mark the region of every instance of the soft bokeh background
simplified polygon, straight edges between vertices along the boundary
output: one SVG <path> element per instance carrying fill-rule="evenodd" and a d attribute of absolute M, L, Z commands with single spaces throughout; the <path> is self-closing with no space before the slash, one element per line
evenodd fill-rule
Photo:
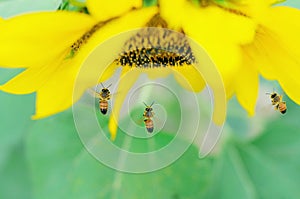
<path fill-rule="evenodd" d="M 228 119 L 224 128 L 224 132 L 215 152 L 205 159 L 198 159 L 198 150 L 194 145 L 177 162 L 166 168 L 156 172 L 145 174 L 130 174 L 122 173 L 106 167 L 93 158 L 84 148 L 77 134 L 75 127 L 71 110 L 56 115 L 42 120 L 34 121 L 29 120 L 34 111 L 34 105 L 35 95 L 12 95 L 0 92 L 0 198 L 44 199 L 51 198 L 113 198 L 130 199 L 134 198 L 193 199 L 205 198 L 214 199 L 249 199 L 261 198 L 268 199 L 295 199 L 300 198 L 300 124 L 299 120 L 300 108 L 285 96 L 288 106 L 288 113 L 283 116 L 276 112 L 268 105 L 269 99 L 264 93 L 273 89 L 280 90 L 276 82 L 269 82 L 261 79 L 260 97 L 258 103 L 256 117 L 248 118 L 246 113 L 238 104 L 234 97 L 229 103 L 228 112 Z M 0 16 L 7 17 L 20 13 L 37 10 L 55 10 L 61 1 L 55 0 L 0 0 Z M 17 74 L 21 70 L 0 69 L 0 80 L 1 84 Z M 162 133 L 157 139 L 158 145 L 165 143 L 169 140 L 171 135 Z M 300 1 L 286 1 L 286 5 L 300 7 Z M 137 142 L 131 148 L 142 149 L 144 146 Z M 122 142 L 122 136 L 118 136 L 117 144 Z M 101 122 L 106 123 L 108 118 L 104 118 Z"/>

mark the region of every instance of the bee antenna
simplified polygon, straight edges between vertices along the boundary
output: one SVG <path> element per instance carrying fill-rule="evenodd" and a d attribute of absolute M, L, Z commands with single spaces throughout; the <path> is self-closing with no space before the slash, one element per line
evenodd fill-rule
<path fill-rule="evenodd" d="M 148 106 L 144 101 L 143 103 L 147 108 Z"/>
<path fill-rule="evenodd" d="M 111 83 L 110 85 L 105 88 L 108 88 L 113 85 Z"/>
<path fill-rule="evenodd" d="M 105 88 L 103 84 L 101 83 L 100 83 L 103 88 Z"/>
<path fill-rule="evenodd" d="M 151 108 L 152 106 L 155 102 L 153 101 L 150 106 Z"/>

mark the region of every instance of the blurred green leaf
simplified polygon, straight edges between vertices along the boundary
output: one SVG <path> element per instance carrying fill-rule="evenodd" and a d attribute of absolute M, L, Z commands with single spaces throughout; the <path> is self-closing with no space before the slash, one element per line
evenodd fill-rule
<path fill-rule="evenodd" d="M 70 183 L 72 183 L 74 192 L 72 196 L 79 198 L 142 198 L 146 199 L 159 198 L 169 199 L 178 198 L 193 198 L 197 199 L 201 197 L 207 187 L 211 172 L 211 163 L 210 159 L 202 160 L 197 159 L 197 151 L 195 148 L 191 148 L 175 163 L 168 167 L 158 171 L 146 174 L 129 174 L 115 171 L 100 164 L 88 154 L 86 152 L 81 154 L 77 161 L 77 164 L 73 171 Z"/>
<path fill-rule="evenodd" d="M 87 11 L 86 3 L 82 1 L 83 2 L 76 0 L 63 0 L 60 5 L 59 4 L 58 10 L 63 10 L 79 12 L 83 12 L 88 14 L 88 9 Z"/>
<path fill-rule="evenodd" d="M 278 5 L 284 5 L 293 7 L 300 8 L 300 1 L 287 0 L 282 3 Z"/>
<path fill-rule="evenodd" d="M 21 96 L 8 94 L 0 92 L 0 141 L 0 198 L 31 198 L 31 189 L 30 176 L 25 155 L 25 148 L 23 147 L 25 134 L 31 123 L 30 117 L 34 111 L 34 95 L 25 95 Z M 6 78 L 10 76 L 10 73 L 1 73 L 0 81 L 6 80 Z"/>
<path fill-rule="evenodd" d="M 0 1 L 0 16 L 5 18 L 9 17 L 23 13 L 35 11 L 56 10 L 61 2 L 61 0 L 44 0 L 40 1 L 34 0 L 8 0 L 6 1 Z"/>
<path fill-rule="evenodd" d="M 11 148 L 11 152 L 7 153 L 8 157 L 6 159 L 2 164 L 0 171 L 1 180 L 0 181 L 0 198 L 6 199 L 20 199 L 18 198 L 27 199 L 32 199 L 32 191 L 30 173 L 29 171 L 25 154 L 25 149 L 22 142 L 20 142 L 12 147 Z"/>
<path fill-rule="evenodd" d="M 0 170 L 2 164 L 6 161 L 5 159 L 9 156 L 14 147 L 20 142 L 25 134 L 26 130 L 31 122 L 30 117 L 33 113 L 33 96 L 16 96 L 7 94 L 0 92 L 0 119 L 1 123 L 0 128 Z"/>
<path fill-rule="evenodd" d="M 143 6 L 147 7 L 157 5 L 158 1 L 159 0 L 143 0 Z"/>
<path fill-rule="evenodd" d="M 215 161 L 214 170 L 214 177 L 212 187 L 208 194 L 208 198 L 232 199 L 247 198 L 277 199 L 288 198 L 300 198 L 300 192 L 299 188 L 300 180 L 300 130 L 300 125 L 298 121 L 294 119 L 295 114 L 300 112 L 299 107 L 288 101 L 290 106 L 289 114 L 274 121 L 270 122 L 263 133 L 252 141 L 244 141 L 231 137 L 223 147 L 221 152 Z"/>
<path fill-rule="evenodd" d="M 67 111 L 56 116 L 46 119 L 37 122 L 31 130 L 29 135 L 27 144 L 28 148 L 28 157 L 32 174 L 35 194 L 36 198 L 139 198 L 143 195 L 143 198 L 168 198 L 172 199 L 181 198 L 192 198 L 199 199 L 203 194 L 211 174 L 211 159 L 199 160 L 196 147 L 191 147 L 182 158 L 172 165 L 159 171 L 146 174 L 130 174 L 118 172 L 103 165 L 93 158 L 83 147 L 79 139 L 75 129 L 71 112 Z M 159 140 L 170 140 L 171 136 L 161 133 Z M 140 142 L 136 142 L 132 148 L 136 149 L 145 147 Z"/>
<path fill-rule="evenodd" d="M 5 162 L 5 158 L 10 154 L 11 150 L 20 142 L 31 122 L 30 118 L 34 111 L 34 95 L 14 95 L 2 92 L 0 92 L 0 119 L 1 123 L 0 128 L 0 167 Z M 20 72 L 20 69 L 14 70 L 4 69 L 0 69 L 0 85 L 7 81 L 12 77 Z"/>
<path fill-rule="evenodd" d="M 73 121 L 72 113 L 69 111 L 65 112 L 52 117 L 37 121 L 32 127 L 27 138 L 27 155 L 32 176 L 33 188 L 35 198 L 41 198 L 45 199 L 50 198 L 69 198 L 69 194 L 71 190 L 68 181 L 68 174 L 74 163 L 78 154 L 83 150 L 82 145 L 78 137 Z"/>

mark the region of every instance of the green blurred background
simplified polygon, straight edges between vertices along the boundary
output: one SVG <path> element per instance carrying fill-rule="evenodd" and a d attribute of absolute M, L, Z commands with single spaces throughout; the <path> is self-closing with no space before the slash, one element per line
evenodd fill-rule
<path fill-rule="evenodd" d="M 12 95 L 0 92 L 0 199 L 17 199 L 77 198 L 110 198 L 133 199 L 137 198 L 188 199 L 197 199 L 201 198 L 216 199 L 295 199 L 300 198 L 300 124 L 299 120 L 300 108 L 285 96 L 288 106 L 288 111 L 286 115 L 282 116 L 277 112 L 267 115 L 262 110 L 258 110 L 256 116 L 248 119 L 246 112 L 240 107 L 234 97 L 228 104 L 228 118 L 217 151 L 204 159 L 199 160 L 197 147 L 193 146 L 177 161 L 167 168 L 147 174 L 129 174 L 115 171 L 101 164 L 86 151 L 79 138 L 76 131 L 71 110 L 56 115 L 42 120 L 34 121 L 29 119 L 34 113 L 34 105 L 35 95 Z M 56 10 L 61 1 L 56 0 L 45 0 L 41 1 L 27 0 L 0 0 L 0 16 L 7 17 L 20 13 L 37 10 Z M 2 84 L 21 71 L 17 70 L 0 69 L 0 83 Z M 279 87 L 275 82 L 267 82 L 261 78 L 261 99 L 266 99 L 264 93 L 266 88 Z M 163 134 L 156 139 L 159 144 L 167 142 L 173 135 Z M 300 7 L 300 1 L 286 1 L 285 5 Z M 140 142 L 135 144 L 134 148 L 143 148 Z M 117 142 L 122 142 L 122 136 L 119 136 Z M 107 123 L 107 118 L 101 122 Z"/>

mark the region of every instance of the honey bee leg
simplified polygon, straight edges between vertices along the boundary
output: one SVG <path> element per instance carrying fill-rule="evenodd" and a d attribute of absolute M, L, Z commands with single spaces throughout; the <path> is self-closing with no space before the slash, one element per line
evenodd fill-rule
<path fill-rule="evenodd" d="M 279 109 L 279 105 L 278 103 L 275 107 L 274 105 L 274 110 L 278 110 Z"/>

